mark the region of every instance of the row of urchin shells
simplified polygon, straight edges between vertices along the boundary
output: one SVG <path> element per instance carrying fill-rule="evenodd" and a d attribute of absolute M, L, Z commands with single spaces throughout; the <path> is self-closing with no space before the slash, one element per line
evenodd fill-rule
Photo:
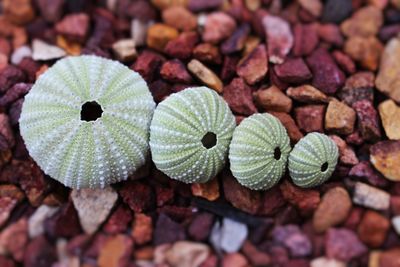
<path fill-rule="evenodd" d="M 226 102 L 214 91 L 205 87 L 190 88 L 171 95 L 156 107 L 145 81 L 139 75 L 118 62 L 94 56 L 67 57 L 59 61 L 39 78 L 26 97 L 21 114 L 20 123 L 21 134 L 32 157 L 47 174 L 66 185 L 73 188 L 100 187 L 123 180 L 144 164 L 150 147 L 152 158 L 157 168 L 170 177 L 186 183 L 205 182 L 217 175 L 225 165 L 228 153 L 233 174 L 241 184 L 255 190 L 268 189 L 277 183 L 285 171 L 288 158 L 290 174 L 296 184 L 307 187 L 319 185 L 330 177 L 336 165 L 338 154 L 336 144 L 326 136 L 318 133 L 309 134 L 298 143 L 290 154 L 290 142 L 285 129 L 278 119 L 269 114 L 256 114 L 247 118 L 236 128 L 235 119 Z"/>

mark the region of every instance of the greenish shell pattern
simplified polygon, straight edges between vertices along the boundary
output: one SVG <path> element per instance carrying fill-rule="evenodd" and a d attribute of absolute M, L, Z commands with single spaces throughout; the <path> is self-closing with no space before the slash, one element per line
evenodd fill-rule
<path fill-rule="evenodd" d="M 153 119 L 150 128 L 150 144 L 152 159 L 157 168 L 173 179 L 179 180 L 186 183 L 200 182 L 205 182 L 216 176 L 218 172 L 222 169 L 226 162 L 229 146 L 236 123 L 233 115 L 226 102 L 214 91 L 206 87 L 194 87 L 172 94 L 158 105 L 154 113 Z M 204 147 L 201 141 L 204 135 L 209 132 L 216 134 L 217 140 L 216 145 L 208 149 Z"/>
<path fill-rule="evenodd" d="M 25 98 L 20 119 L 20 129 L 27 148 L 31 156 L 43 170 L 47 174 L 67 186 L 74 188 L 102 188 L 109 184 L 120 181 L 125 179 L 145 162 L 148 152 L 149 127 L 155 104 L 146 84 L 140 75 L 118 62 L 95 56 L 66 57 L 59 61 L 42 75 L 38 79 Z M 85 121 L 80 118 L 81 107 L 84 103 L 94 101 L 100 104 L 103 112 L 101 117 L 93 121 Z"/>
<path fill-rule="evenodd" d="M 288 166 L 290 175 L 294 183 L 299 186 L 307 188 L 320 185 L 329 179 L 335 169 L 338 159 L 339 154 L 337 146 L 334 141 L 324 134 L 318 133 L 309 133 L 298 142 L 290 153 Z M 325 171 L 321 171 L 322 165 L 326 162 L 328 165 Z"/>
<path fill-rule="evenodd" d="M 267 113 L 255 114 L 243 120 L 235 130 L 233 136 L 230 146 L 229 155 L 230 166 L 232 173 L 239 183 L 253 190 L 265 190 L 270 188 L 276 184 L 281 178 L 285 172 L 288 156 L 291 149 L 290 144 L 290 140 L 285 128 L 277 118 L 272 115 Z M 279 159 L 275 159 L 275 149 L 279 147 L 280 155 Z"/>

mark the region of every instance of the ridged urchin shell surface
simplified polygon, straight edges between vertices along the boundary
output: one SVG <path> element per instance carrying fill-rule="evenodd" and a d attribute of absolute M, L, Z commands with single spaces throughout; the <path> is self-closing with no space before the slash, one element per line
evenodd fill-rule
<path fill-rule="evenodd" d="M 336 144 L 326 135 L 319 133 L 309 133 L 296 144 L 289 156 L 289 172 L 292 179 L 295 184 L 301 187 L 312 187 L 320 185 L 329 179 L 335 169 L 338 159 L 339 153 Z"/>
<path fill-rule="evenodd" d="M 226 102 L 214 91 L 206 87 L 193 87 L 173 94 L 159 104 L 156 108 L 150 128 L 150 145 L 152 158 L 157 168 L 170 177 L 186 183 L 201 182 L 205 182 L 214 177 L 223 167 L 226 161 L 229 144 L 231 140 L 233 131 L 236 125 L 235 119 Z M 209 132 L 216 134 L 216 144 L 212 147 L 207 149 L 202 143 L 202 139 Z"/>
<path fill-rule="evenodd" d="M 265 190 L 270 188 L 278 182 L 285 172 L 287 160 L 290 150 L 290 140 L 285 128 L 277 118 L 272 115 L 267 113 L 255 114 L 243 120 L 234 132 L 229 152 L 230 167 L 233 174 L 240 184 L 254 190 Z"/>
<path fill-rule="evenodd" d="M 69 187 L 76 188 L 97 188 L 126 179 L 131 173 L 144 164 L 148 150 L 149 127 L 155 104 L 146 84 L 140 75 L 118 62 L 95 56 L 67 57 L 59 61 L 42 75 L 38 79 L 25 98 L 20 119 L 20 125 L 21 133 L 31 157 L 35 160 L 45 173 Z M 99 119 L 91 121 L 81 120 L 81 110 L 83 103 L 96 101 L 101 107 L 103 111 Z"/>

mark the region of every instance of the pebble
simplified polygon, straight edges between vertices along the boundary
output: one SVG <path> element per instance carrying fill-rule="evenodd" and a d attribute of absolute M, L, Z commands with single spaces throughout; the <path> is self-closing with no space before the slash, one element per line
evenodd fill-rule
<path fill-rule="evenodd" d="M 11 63 L 15 65 L 17 65 L 26 57 L 32 57 L 32 50 L 29 46 L 25 45 L 22 46 L 14 50 L 11 56 Z"/>
<path fill-rule="evenodd" d="M 310 255 L 312 252 L 312 244 L 308 237 L 303 233 L 297 225 L 293 225 L 289 224 L 284 226 L 278 226 L 273 229 L 272 234 L 274 240 L 282 244 L 289 249 L 289 251 L 292 257 L 304 257 Z"/>
<path fill-rule="evenodd" d="M 154 23 L 152 22 L 146 22 L 139 20 L 141 19 L 134 18 L 131 22 L 131 28 L 130 35 L 131 33 L 131 38 L 135 43 L 138 46 L 142 46 L 146 44 L 146 40 L 148 28 Z"/>
<path fill-rule="evenodd" d="M 68 202 L 61 206 L 59 210 L 55 212 L 53 216 L 46 218 L 44 222 L 44 230 L 47 236 L 54 238 L 59 237 L 63 237 L 67 238 L 72 237 L 78 235 L 82 232 L 80 223 L 77 212 L 74 207 L 72 201 L 68 201 Z"/>
<path fill-rule="evenodd" d="M 300 85 L 302 86 L 294 87 L 289 87 L 286 92 L 287 96 L 297 101 L 310 104 L 311 103 L 324 103 L 328 102 L 328 97 L 323 93 L 321 91 L 310 85 Z"/>
<path fill-rule="evenodd" d="M 132 230 L 131 234 L 135 243 L 135 244 L 142 245 L 150 241 L 151 241 L 153 233 L 153 227 L 152 218 L 142 213 L 134 213 L 134 218 L 132 226 Z"/>
<path fill-rule="evenodd" d="M 180 224 L 174 221 L 170 218 L 164 213 L 160 213 L 157 220 L 154 232 L 154 241 L 153 241 L 155 245 L 159 245 L 168 243 L 172 243 L 180 240 L 184 240 L 186 239 L 185 228 Z"/>
<path fill-rule="evenodd" d="M 369 5 L 359 9 L 353 14 L 351 18 L 348 19 L 341 24 L 341 29 L 344 35 L 348 37 L 355 36 L 361 36 L 366 37 L 371 36 L 375 36 L 378 32 L 383 23 L 383 17 L 382 12 L 379 8 Z"/>
<path fill-rule="evenodd" d="M 177 241 L 166 251 L 165 255 L 167 263 L 171 266 L 178 267 L 197 267 L 201 265 L 208 257 L 210 253 L 209 247 L 203 244 L 187 241 Z"/>
<path fill-rule="evenodd" d="M 396 38 L 392 38 L 386 45 L 384 50 L 382 54 L 378 74 L 375 83 L 378 90 L 387 95 L 393 100 L 400 103 L 400 90 L 397 89 L 400 87 L 400 81 L 398 78 L 400 74 L 400 63 L 397 59 L 400 54 L 400 39 Z"/>
<path fill-rule="evenodd" d="M 42 17 L 48 22 L 53 23 L 61 19 L 63 12 L 65 1 L 66 0 L 39 0 L 35 2 L 38 4 L 37 5 Z"/>
<path fill-rule="evenodd" d="M 347 39 L 344 46 L 344 52 L 348 55 L 354 60 L 360 62 L 361 66 L 367 69 L 372 71 L 376 71 L 379 64 L 379 60 L 383 50 L 383 46 L 379 40 L 375 36 L 364 37 L 355 35 Z"/>
<path fill-rule="evenodd" d="M 127 204 L 130 208 L 132 210 L 139 213 L 145 211 L 149 210 L 151 208 L 155 205 L 155 197 L 151 187 L 148 185 L 138 181 L 130 181 L 132 182 L 125 183 L 124 187 L 120 188 L 119 193 L 122 198 L 123 202 Z"/>
<path fill-rule="evenodd" d="M 211 231 L 210 237 L 210 241 L 214 248 L 218 251 L 224 251 L 228 253 L 233 253 L 239 251 L 248 235 L 248 230 L 247 226 L 241 223 L 235 221 L 228 218 L 224 218 L 221 223 L 217 221 L 214 225 Z"/>
<path fill-rule="evenodd" d="M 249 265 L 248 261 L 242 254 L 238 253 L 228 253 L 223 256 L 222 263 L 221 267 L 248 267 Z"/>
<path fill-rule="evenodd" d="M 393 100 L 389 99 L 379 104 L 378 109 L 379 113 L 382 123 L 384 129 L 387 137 L 391 140 L 400 140 L 400 106 L 397 105 Z"/>
<path fill-rule="evenodd" d="M 363 72 L 358 72 L 354 74 L 347 78 L 344 87 L 340 91 L 338 95 L 341 100 L 347 105 L 352 106 L 356 102 L 360 100 L 368 100 L 373 102 L 374 98 L 374 92 L 373 92 L 375 77 L 373 73 L 366 71 L 361 71 Z"/>
<path fill-rule="evenodd" d="M 179 30 L 186 31 L 195 30 L 197 26 L 197 17 L 187 9 L 185 7 L 179 6 L 172 6 L 162 11 L 162 18 L 165 23 L 170 26 Z"/>
<path fill-rule="evenodd" d="M 24 255 L 26 246 L 28 242 L 28 224 L 27 219 L 23 217 L 17 221 L 11 224 L 2 230 L 0 234 L 0 255 L 11 255 L 13 259 L 19 262 L 23 260 Z"/>
<path fill-rule="evenodd" d="M 246 240 L 243 245 L 242 247 L 242 251 L 249 260 L 253 267 L 254 266 L 266 266 L 271 264 L 271 258 L 268 254 L 263 251 L 259 250 L 256 246 L 251 243 L 250 241 Z"/>
<path fill-rule="evenodd" d="M 189 84 L 192 82 L 192 78 L 185 66 L 179 59 L 173 59 L 165 62 L 163 64 L 160 70 L 160 74 L 163 79 L 170 82 L 175 83 L 180 83 Z"/>
<path fill-rule="evenodd" d="M 292 143 L 297 143 L 303 136 L 303 135 L 296 124 L 292 117 L 286 113 L 280 112 L 268 112 L 273 115 L 279 119 L 286 129 Z"/>
<path fill-rule="evenodd" d="M 299 0 L 299 3 L 302 8 L 309 12 L 312 16 L 316 17 L 320 17 L 322 13 L 323 5 L 321 1 L 319 0 Z"/>
<path fill-rule="evenodd" d="M 378 171 L 388 179 L 395 182 L 400 181 L 400 165 L 398 164 L 400 161 L 400 141 L 381 141 L 371 146 L 370 151 L 370 161 Z"/>
<path fill-rule="evenodd" d="M 355 165 L 359 163 L 359 161 L 352 147 L 349 146 L 343 139 L 336 135 L 330 135 L 329 137 L 335 142 L 339 150 L 339 157 L 340 163 L 344 164 L 345 165 L 351 165 L 349 166 Z"/>
<path fill-rule="evenodd" d="M 248 36 L 250 32 L 250 28 L 249 24 L 242 24 L 241 26 L 237 28 L 233 34 L 225 41 L 223 43 L 221 46 L 221 52 L 224 54 L 230 54 L 234 53 L 239 52 L 245 47 Z"/>
<path fill-rule="evenodd" d="M 384 216 L 374 211 L 367 210 L 364 214 L 359 225 L 357 230 L 359 238 L 362 242 L 370 247 L 374 248 L 378 248 L 382 246 L 387 236 L 390 227 L 390 223 L 388 219 Z"/>
<path fill-rule="evenodd" d="M 6 223 L 10 216 L 12 211 L 13 211 L 16 206 L 18 202 L 17 199 L 12 198 L 8 196 L 1 196 L 0 199 L 0 227 L 1 227 Z"/>
<path fill-rule="evenodd" d="M 26 248 L 26 249 L 23 261 L 23 266 L 28 267 L 43 267 L 52 266 L 55 261 L 56 263 L 57 257 L 57 253 L 55 247 L 46 240 L 45 236 L 41 235 L 31 240 Z"/>
<path fill-rule="evenodd" d="M 359 240 L 356 234 L 352 231 L 348 229 L 344 228 L 330 228 L 327 232 L 325 242 L 326 256 L 330 258 L 334 258 L 341 261 L 348 262 L 353 259 L 359 257 L 368 251 L 366 246 Z"/>
<path fill-rule="evenodd" d="M 95 233 L 101 224 L 105 221 L 114 205 L 119 195 L 110 187 L 103 189 L 90 189 L 72 190 L 71 196 L 73 203 L 78 213 L 81 225 L 83 229 L 87 234 L 91 234 Z"/>
<path fill-rule="evenodd" d="M 262 44 L 256 47 L 253 51 L 243 58 L 241 60 L 237 66 L 236 70 L 237 74 L 245 80 L 248 84 L 252 85 L 260 81 L 264 78 L 268 71 L 268 58 L 266 46 Z"/>
<path fill-rule="evenodd" d="M 398 216 L 394 216 L 391 221 L 392 223 L 392 225 L 397 234 L 400 236 L 400 215 L 396 215 Z"/>
<path fill-rule="evenodd" d="M 348 74 L 354 74 L 356 71 L 356 65 L 352 58 L 346 54 L 339 50 L 334 50 L 336 51 L 333 51 L 332 55 L 339 67 L 343 70 Z"/>
<path fill-rule="evenodd" d="M 396 247 L 382 252 L 380 253 L 379 262 L 379 267 L 397 267 L 399 266 L 400 252 L 400 248 Z"/>
<path fill-rule="evenodd" d="M 29 237 L 32 238 L 36 237 L 43 234 L 44 232 L 44 221 L 56 213 L 58 209 L 58 207 L 52 207 L 45 205 L 41 205 L 31 216 L 28 220 L 28 229 Z"/>
<path fill-rule="evenodd" d="M 236 78 L 231 81 L 231 83 L 224 88 L 223 98 L 226 100 L 230 108 L 234 113 L 242 115 L 246 115 L 248 116 L 253 114 L 257 112 L 257 109 L 253 103 L 252 90 L 245 82 L 242 78 Z"/>
<path fill-rule="evenodd" d="M 188 7 L 191 11 L 195 12 L 199 12 L 204 11 L 216 9 L 220 7 L 223 3 L 223 1 L 221 0 L 187 0 Z"/>
<path fill-rule="evenodd" d="M 318 233 L 322 233 L 334 226 L 342 224 L 347 218 L 349 214 L 352 207 L 352 203 L 349 195 L 347 191 L 341 187 L 335 187 L 328 190 L 323 196 L 313 216 L 313 226 L 314 230 Z"/>
<path fill-rule="evenodd" d="M 313 75 L 312 85 L 324 93 L 329 94 L 333 94 L 341 87 L 342 87 L 345 81 L 345 76 L 343 72 L 339 68 L 336 64 L 334 60 L 327 50 L 323 48 L 319 48 L 314 50 L 310 56 L 305 59 Z"/>
<path fill-rule="evenodd" d="M 286 180 L 280 185 L 280 189 L 285 200 L 299 209 L 300 212 L 304 215 L 309 215 L 313 213 L 317 208 L 320 202 L 320 192 L 314 189 L 306 189 L 300 188 Z"/>
<path fill-rule="evenodd" d="M 193 57 L 198 60 L 202 62 L 214 64 L 221 64 L 222 60 L 222 58 L 218 47 L 215 45 L 208 43 L 201 43 L 194 48 L 193 53 Z"/>
<path fill-rule="evenodd" d="M 4 0 L 2 4 L 2 13 L 5 15 L 6 19 L 15 24 L 19 25 L 23 25 L 28 23 L 33 20 L 35 16 L 35 12 L 33 6 L 33 4 L 31 0 Z"/>
<path fill-rule="evenodd" d="M 161 52 L 163 52 L 168 42 L 178 37 L 179 33 L 176 29 L 170 26 L 160 23 L 155 23 L 149 27 L 147 33 L 146 42 L 147 46 Z"/>
<path fill-rule="evenodd" d="M 213 44 L 216 44 L 224 40 L 232 35 L 236 28 L 236 23 L 234 19 L 226 13 L 222 12 L 214 12 L 207 15 L 205 22 L 204 29 L 202 34 L 202 38 L 204 42 L 209 42 Z"/>
<path fill-rule="evenodd" d="M 257 104 L 267 111 L 283 112 L 288 113 L 291 111 L 292 107 L 292 100 L 288 97 L 279 89 L 275 86 L 274 85 L 268 88 L 256 91 L 253 95 Z"/>
<path fill-rule="evenodd" d="M 51 45 L 42 41 L 38 39 L 34 39 L 32 43 L 32 50 L 33 50 L 32 54 L 32 58 L 35 60 L 41 60 L 45 61 L 50 60 L 61 58 L 67 55 L 65 51 L 62 49 L 56 46 Z"/>
<path fill-rule="evenodd" d="M 298 23 L 294 25 L 293 30 L 294 38 L 293 55 L 297 57 L 304 56 L 311 54 L 313 50 L 314 51 L 317 46 L 319 42 L 319 39 L 317 29 L 317 24 L 302 24 Z"/>
<path fill-rule="evenodd" d="M 263 17 L 262 22 L 265 31 L 267 42 L 269 61 L 275 64 L 280 64 L 284 62 L 285 58 L 288 54 L 292 48 L 294 43 L 294 38 L 292 33 L 290 29 L 290 24 L 285 20 L 279 17 L 268 14 Z"/>
<path fill-rule="evenodd" d="M 0 113 L 0 151 L 4 151 L 11 148 L 15 145 L 15 141 L 14 134 L 12 130 L 9 117 L 5 114 L 4 113 Z"/>
<path fill-rule="evenodd" d="M 131 210 L 125 205 L 119 205 L 114 211 L 103 226 L 103 230 L 108 234 L 114 234 L 121 233 L 126 231 L 128 227 L 128 225 L 132 220 L 133 216 Z"/>
<path fill-rule="evenodd" d="M 121 39 L 114 43 L 113 42 L 112 48 L 114 53 L 118 60 L 125 62 L 134 60 L 137 56 L 136 46 L 135 42 L 131 39 Z"/>
<path fill-rule="evenodd" d="M 325 2 L 325 3 L 322 16 L 322 21 L 325 22 L 329 22 L 338 24 L 348 17 L 351 13 L 353 8 L 352 3 L 347 0 L 329 0 Z"/>
<path fill-rule="evenodd" d="M 317 29 L 318 37 L 322 40 L 337 47 L 342 47 L 343 43 L 344 43 L 344 39 L 338 26 L 338 25 L 330 23 L 325 23 L 327 24 L 318 24 Z"/>
<path fill-rule="evenodd" d="M 89 32 L 90 24 L 90 19 L 88 15 L 84 13 L 77 13 L 71 14 L 66 16 L 60 21 L 55 25 L 55 30 L 60 34 L 66 37 L 68 40 L 77 42 L 82 43 L 84 42 Z"/>
<path fill-rule="evenodd" d="M 204 241 L 209 235 L 214 222 L 214 215 L 210 213 L 208 213 L 202 212 L 195 215 L 188 228 L 188 232 L 189 236 L 193 238 L 193 240 L 198 241 Z"/>
<path fill-rule="evenodd" d="M 300 130 L 307 133 L 312 132 L 323 132 L 323 123 L 325 111 L 326 107 L 323 105 L 306 105 L 308 106 L 303 106 L 295 108 L 294 112 L 295 114 L 295 119 L 298 126 Z"/>
<path fill-rule="evenodd" d="M 353 197 L 353 203 L 369 208 L 377 210 L 388 210 L 390 206 L 390 194 L 384 191 L 372 186 L 360 182 L 356 182 Z"/>
<path fill-rule="evenodd" d="M 179 59 L 186 59 L 190 57 L 194 48 L 198 42 L 199 41 L 199 37 L 197 33 L 195 32 L 182 32 L 176 39 L 169 41 L 165 48 L 165 53 L 171 56 L 171 57 L 175 57 Z"/>
<path fill-rule="evenodd" d="M 331 259 L 324 257 L 314 258 L 310 263 L 310 267 L 346 267 L 346 263 L 335 259 Z"/>
<path fill-rule="evenodd" d="M 286 60 L 282 64 L 274 66 L 274 71 L 278 78 L 283 80 L 288 83 L 297 83 L 295 84 L 303 83 L 307 81 L 312 78 L 312 75 L 309 69 L 302 58 L 290 58 Z"/>
<path fill-rule="evenodd" d="M 219 184 L 217 179 L 213 179 L 205 183 L 193 183 L 191 186 L 191 191 L 194 196 L 196 196 L 204 198 L 210 201 L 214 201 L 218 199 L 220 197 Z"/>
<path fill-rule="evenodd" d="M 116 267 L 127 266 L 130 261 L 131 256 L 133 248 L 133 241 L 127 235 L 119 234 L 107 240 L 104 245 L 100 248 L 99 255 L 97 261 L 98 267 Z"/>
<path fill-rule="evenodd" d="M 219 93 L 223 93 L 223 84 L 222 82 L 215 73 L 204 65 L 199 61 L 195 59 L 193 59 L 188 63 L 187 67 L 192 74 L 194 75 L 207 86 L 213 89 Z"/>
<path fill-rule="evenodd" d="M 354 126 L 356 119 L 356 112 L 352 108 L 348 106 L 344 103 L 336 100 L 331 100 L 328 105 L 325 116 L 325 129 L 330 132 L 339 134 L 344 135 L 348 135 L 354 132 Z"/>
<path fill-rule="evenodd" d="M 359 178 L 364 179 L 370 184 L 374 186 L 380 187 L 384 187 L 388 185 L 388 180 L 386 179 L 379 173 L 374 169 L 369 161 L 360 161 L 359 163 L 352 167 L 348 175 L 351 176 Z"/>
<path fill-rule="evenodd" d="M 351 107 L 356 111 L 357 117 L 357 121 L 358 129 L 362 137 L 365 141 L 369 141 L 374 142 L 380 139 L 381 135 L 379 124 L 379 120 L 377 112 L 374 107 L 372 102 L 368 100 L 361 100 L 354 103 Z"/>

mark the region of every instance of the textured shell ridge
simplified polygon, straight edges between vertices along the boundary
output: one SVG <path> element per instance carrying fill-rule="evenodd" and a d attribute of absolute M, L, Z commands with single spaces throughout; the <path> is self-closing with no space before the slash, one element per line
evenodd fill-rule
<path fill-rule="evenodd" d="M 155 106 L 152 96 L 141 76 L 118 62 L 95 56 L 68 57 L 58 61 L 37 79 L 31 90 L 25 97 L 19 122 L 22 136 L 31 156 L 43 170 L 46 174 L 66 185 L 75 188 L 91 188 L 104 187 L 108 184 L 124 180 L 145 162 L 148 152 L 149 127 Z M 95 102 L 101 106 L 102 112 L 99 118 L 89 121 L 81 120 L 81 109 L 86 102 Z"/>

